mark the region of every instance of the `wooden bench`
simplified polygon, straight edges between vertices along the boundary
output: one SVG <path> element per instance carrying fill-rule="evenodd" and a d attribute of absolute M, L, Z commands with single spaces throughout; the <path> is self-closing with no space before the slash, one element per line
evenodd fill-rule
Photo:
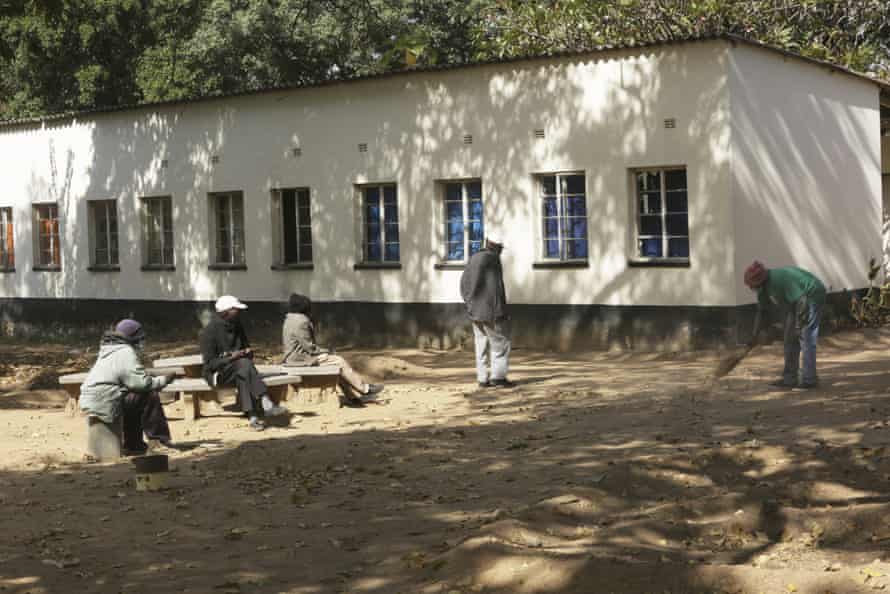
<path fill-rule="evenodd" d="M 211 386 L 202 378 L 181 378 L 164 387 L 161 391 L 171 393 L 177 393 L 182 404 L 183 415 L 186 420 L 193 421 L 201 416 L 201 400 L 219 401 L 220 394 L 224 392 L 228 393 L 234 391 L 234 386 Z M 294 387 L 302 382 L 302 377 L 298 375 L 278 374 L 261 378 L 268 388 L 269 396 L 276 404 L 286 400 Z"/>
<path fill-rule="evenodd" d="M 68 399 L 65 409 L 66 413 L 71 416 L 75 416 L 77 412 L 81 385 L 87 377 L 88 372 L 80 372 L 76 373 L 59 376 L 58 381 L 60 385 L 68 394 Z M 154 376 L 171 374 L 176 375 L 184 375 L 184 369 L 180 367 L 166 367 L 160 368 L 146 368 L 146 373 Z"/>

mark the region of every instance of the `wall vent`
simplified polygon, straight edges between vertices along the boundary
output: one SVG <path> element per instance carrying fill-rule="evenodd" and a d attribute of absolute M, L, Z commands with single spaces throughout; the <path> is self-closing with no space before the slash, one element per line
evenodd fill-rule
<path fill-rule="evenodd" d="M 463 136 L 463 143 L 466 145 L 471 145 L 473 142 L 473 136 L 468 134 Z"/>
<path fill-rule="evenodd" d="M 218 164 L 220 160 L 218 155 L 213 155 L 211 158 L 211 163 L 214 164 Z"/>
<path fill-rule="evenodd" d="M 545 133 L 544 129 L 535 129 L 534 132 L 534 137 L 538 139 L 542 139 L 545 138 Z"/>
<path fill-rule="evenodd" d="M 675 118 L 669 118 L 664 120 L 664 128 L 668 129 L 672 129 L 676 127 L 676 122 Z"/>
<path fill-rule="evenodd" d="M 364 153 L 368 152 L 368 147 L 367 143 L 359 143 L 358 146 L 358 151 L 362 153 Z"/>
<path fill-rule="evenodd" d="M 293 157 L 299 157 L 302 155 L 302 151 L 300 147 L 295 147 L 291 149 L 291 153 Z"/>
<path fill-rule="evenodd" d="M 169 163 L 167 159 L 163 159 L 160 164 L 161 168 L 165 168 L 164 169 L 168 168 Z"/>

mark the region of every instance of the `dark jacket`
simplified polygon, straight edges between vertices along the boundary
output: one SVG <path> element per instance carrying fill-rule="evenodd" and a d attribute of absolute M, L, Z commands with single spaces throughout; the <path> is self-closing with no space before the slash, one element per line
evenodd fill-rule
<path fill-rule="evenodd" d="M 461 277 L 460 284 L 461 297 L 467 306 L 469 318 L 474 321 L 491 323 L 506 318 L 506 299 L 502 268 L 499 254 L 493 250 L 485 248 L 473 255 L 469 261 Z"/>
<path fill-rule="evenodd" d="M 228 321 L 217 315 L 213 317 L 206 327 L 200 333 L 200 345 L 203 362 L 203 377 L 212 384 L 213 375 L 231 362 L 231 353 L 249 347 L 250 345 L 239 319 Z"/>

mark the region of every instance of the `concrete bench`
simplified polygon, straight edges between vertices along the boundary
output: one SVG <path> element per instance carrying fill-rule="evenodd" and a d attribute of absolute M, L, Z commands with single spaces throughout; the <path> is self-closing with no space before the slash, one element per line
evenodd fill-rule
<path fill-rule="evenodd" d="M 203 378 L 182 378 L 175 380 L 170 384 L 163 388 L 163 392 L 174 393 L 178 394 L 182 407 L 183 415 L 186 420 L 193 421 L 201 416 L 201 400 L 215 401 L 219 404 L 221 392 L 230 393 L 236 389 L 232 386 L 210 386 Z M 302 382 L 301 376 L 297 375 L 279 374 L 262 378 L 268 389 L 270 398 L 277 403 L 287 400 L 294 387 Z"/>
<path fill-rule="evenodd" d="M 58 381 L 60 385 L 68 394 L 68 399 L 65 409 L 66 413 L 71 416 L 75 416 L 77 412 L 81 385 L 86 379 L 88 372 L 80 372 L 76 373 L 59 376 Z M 154 376 L 171 374 L 176 375 L 182 375 L 185 373 L 183 367 L 169 367 L 159 368 L 147 368 L 146 373 Z"/>
<path fill-rule="evenodd" d="M 165 368 L 176 367 L 184 369 L 183 376 L 191 378 L 198 378 L 202 377 L 203 365 L 203 360 L 201 354 L 166 358 L 161 358 L 154 360 L 153 364 L 155 368 Z"/>

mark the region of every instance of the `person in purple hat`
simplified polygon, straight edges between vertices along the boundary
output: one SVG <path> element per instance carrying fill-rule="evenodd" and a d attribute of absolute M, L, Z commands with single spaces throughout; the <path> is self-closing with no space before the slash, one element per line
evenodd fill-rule
<path fill-rule="evenodd" d="M 156 450 L 172 443 L 169 426 L 158 395 L 159 390 L 174 380 L 174 375 L 153 376 L 146 373 L 142 360 L 145 335 L 141 324 L 137 320 L 125 319 L 117 323 L 113 331 L 106 332 L 102 338 L 97 359 L 81 386 L 79 406 L 86 415 L 95 417 L 107 424 L 123 423 L 123 451 L 130 455 L 144 454 L 149 447 L 143 438 L 143 433 Z"/>

